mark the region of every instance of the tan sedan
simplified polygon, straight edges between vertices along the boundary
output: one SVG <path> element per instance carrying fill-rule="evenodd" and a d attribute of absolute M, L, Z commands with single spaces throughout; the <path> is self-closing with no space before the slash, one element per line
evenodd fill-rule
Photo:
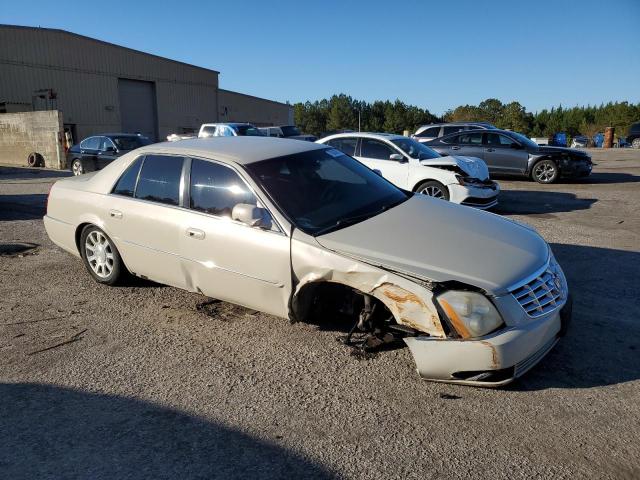
<path fill-rule="evenodd" d="M 45 226 L 53 242 L 82 259 L 94 280 L 111 285 L 131 274 L 297 321 L 344 318 L 347 345 L 368 350 L 401 339 L 410 347 L 422 378 L 483 386 L 504 385 L 532 367 L 555 345 L 570 317 L 570 300 L 564 275 L 545 241 L 533 230 L 492 214 L 401 190 L 356 160 L 325 145 L 283 139 L 233 137 L 189 140 L 145 146 L 118 159 L 99 172 L 59 181 L 50 190 Z"/>

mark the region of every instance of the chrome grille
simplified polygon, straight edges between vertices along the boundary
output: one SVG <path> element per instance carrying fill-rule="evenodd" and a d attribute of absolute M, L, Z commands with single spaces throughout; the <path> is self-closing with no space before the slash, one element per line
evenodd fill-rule
<path fill-rule="evenodd" d="M 529 316 L 534 317 L 540 316 L 550 312 L 557 308 L 563 302 L 565 295 L 565 289 L 564 280 L 561 273 L 550 267 L 537 276 L 532 280 L 512 290 L 511 293 Z"/>

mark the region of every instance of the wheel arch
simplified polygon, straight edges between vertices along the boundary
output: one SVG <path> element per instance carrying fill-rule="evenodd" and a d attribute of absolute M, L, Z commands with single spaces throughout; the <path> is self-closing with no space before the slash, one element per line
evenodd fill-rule
<path fill-rule="evenodd" d="M 346 279 L 316 279 L 311 281 L 300 283 L 290 298 L 289 311 L 290 320 L 294 322 L 309 319 L 316 299 L 320 296 L 327 293 L 322 291 L 325 286 L 349 289 L 355 295 L 368 295 L 384 306 L 393 317 L 396 323 L 407 326 L 436 337 L 445 337 L 445 332 L 435 308 L 430 308 L 427 302 L 414 293 L 396 284 L 386 281 L 371 290 L 364 285 L 360 286 Z"/>

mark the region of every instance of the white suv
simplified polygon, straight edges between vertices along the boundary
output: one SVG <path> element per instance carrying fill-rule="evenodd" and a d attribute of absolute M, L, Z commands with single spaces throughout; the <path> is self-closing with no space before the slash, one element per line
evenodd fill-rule
<path fill-rule="evenodd" d="M 379 133 L 345 133 L 328 136 L 316 142 L 327 144 L 357 159 L 402 189 L 425 194 L 445 200 L 486 210 L 498 204 L 497 199 L 500 189 L 498 184 L 490 180 L 488 168 L 484 161 L 476 157 L 441 156 L 437 152 L 413 139 L 398 135 Z"/>
<path fill-rule="evenodd" d="M 206 138 L 220 136 L 261 136 L 263 135 L 257 127 L 249 123 L 208 123 L 201 125 L 198 135 L 199 138 Z"/>

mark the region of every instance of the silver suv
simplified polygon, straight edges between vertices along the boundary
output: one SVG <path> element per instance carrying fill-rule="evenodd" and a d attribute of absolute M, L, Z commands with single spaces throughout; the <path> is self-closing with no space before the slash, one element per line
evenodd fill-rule
<path fill-rule="evenodd" d="M 455 122 L 451 123 L 431 124 L 419 127 L 411 137 L 420 142 L 427 142 L 440 137 L 462 131 L 484 129 L 493 129 L 498 128 L 491 124 L 486 122 Z"/>

